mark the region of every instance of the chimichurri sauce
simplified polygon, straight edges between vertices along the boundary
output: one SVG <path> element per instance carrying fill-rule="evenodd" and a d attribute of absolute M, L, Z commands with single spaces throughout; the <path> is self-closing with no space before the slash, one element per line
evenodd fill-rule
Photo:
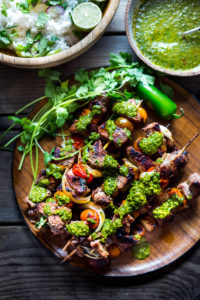
<path fill-rule="evenodd" d="M 185 70 L 192 69 L 200 65 L 200 32 L 198 32 L 188 35 L 183 38 L 180 33 L 194 28 L 200 26 L 200 0 L 146 0 L 139 9 L 134 18 L 133 25 L 135 38 L 141 51 L 150 61 L 159 66 L 173 70 Z"/>

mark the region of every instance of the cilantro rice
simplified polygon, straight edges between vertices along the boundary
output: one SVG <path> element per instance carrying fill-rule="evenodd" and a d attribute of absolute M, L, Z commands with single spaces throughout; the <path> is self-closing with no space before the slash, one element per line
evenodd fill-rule
<path fill-rule="evenodd" d="M 83 2 L 91 2 L 87 0 L 10 0 L 0 0 L 0 49 L 15 51 L 16 55 L 23 57 L 36 57 L 50 55 L 70 47 L 79 41 L 79 37 L 76 29 L 71 20 L 71 14 L 74 8 L 79 4 Z"/>

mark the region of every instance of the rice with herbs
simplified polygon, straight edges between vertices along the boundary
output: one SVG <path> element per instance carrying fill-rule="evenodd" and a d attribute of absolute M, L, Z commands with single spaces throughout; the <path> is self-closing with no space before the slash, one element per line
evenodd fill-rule
<path fill-rule="evenodd" d="M 91 2 L 88 0 L 53 0 L 49 1 L 35 0 L 0 0 L 0 49 L 6 49 L 13 50 L 18 56 L 27 57 L 33 57 L 44 56 L 56 53 L 60 51 L 68 48 L 79 41 L 76 30 L 71 19 L 71 14 L 74 8 L 79 4 L 83 2 Z M 59 4 L 52 6 L 52 3 Z"/>

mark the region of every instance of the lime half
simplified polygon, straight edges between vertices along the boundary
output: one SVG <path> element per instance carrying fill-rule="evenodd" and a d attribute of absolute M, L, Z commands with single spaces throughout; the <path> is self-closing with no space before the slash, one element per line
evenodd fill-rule
<path fill-rule="evenodd" d="M 98 25 L 102 18 L 102 14 L 101 10 L 96 4 L 89 2 L 85 3 L 83 3 L 78 5 L 74 10 L 72 14 L 72 17 L 74 25 L 79 29 L 80 29 L 83 31 L 87 31 L 91 30 Z"/>

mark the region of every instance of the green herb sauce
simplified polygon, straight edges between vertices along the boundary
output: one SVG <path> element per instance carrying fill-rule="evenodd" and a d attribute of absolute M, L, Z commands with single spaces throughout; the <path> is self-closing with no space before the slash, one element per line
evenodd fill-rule
<path fill-rule="evenodd" d="M 117 229 L 121 227 L 123 219 L 126 214 L 131 213 L 138 209 L 147 203 L 147 197 L 150 196 L 159 194 L 161 190 L 160 185 L 160 174 L 155 172 L 156 173 L 146 174 L 143 179 L 133 182 L 132 188 L 130 190 L 125 203 L 118 208 L 114 208 L 114 213 L 119 216 L 113 221 L 109 219 L 106 219 L 100 233 L 94 233 L 90 236 L 92 236 L 93 240 L 98 239 L 103 242 L 105 242 L 108 236 L 112 235 L 112 234 L 116 233 Z M 136 235 L 135 238 L 139 240 L 141 237 Z M 111 176 L 107 178 L 112 178 Z M 111 189 L 112 191 L 112 184 Z"/>
<path fill-rule="evenodd" d="M 82 156 L 83 162 L 87 162 L 89 158 L 89 149 L 87 146 L 82 152 Z"/>
<path fill-rule="evenodd" d="M 52 175 L 55 179 L 60 180 L 58 179 L 62 179 L 63 172 L 61 168 L 58 166 L 54 164 L 48 164 L 47 168 L 46 169 L 46 175 L 48 176 Z"/>
<path fill-rule="evenodd" d="M 92 117 L 93 119 L 92 113 L 90 113 L 83 116 L 80 116 L 77 123 L 76 122 L 76 127 L 78 131 L 82 132 L 86 130 L 88 125 L 92 122 Z"/>
<path fill-rule="evenodd" d="M 114 112 L 120 115 L 126 116 L 129 117 L 135 117 L 137 114 L 137 106 L 135 104 L 127 102 L 121 102 L 116 104 L 115 104 L 112 109 L 113 111 Z"/>
<path fill-rule="evenodd" d="M 148 242 L 146 241 L 144 237 L 142 237 L 139 243 L 134 247 L 133 247 L 132 251 L 133 255 L 136 259 L 143 260 L 147 258 L 150 254 L 150 246 Z"/>
<path fill-rule="evenodd" d="M 153 0 L 155 1 L 146 0 L 135 15 L 133 23 L 134 35 L 141 52 L 151 61 L 155 64 L 167 69 L 176 70 L 187 70 L 200 66 L 200 32 L 198 32 L 182 37 L 180 33 L 194 28 L 199 26 L 200 12 L 200 2 L 196 0 L 183 0 L 179 1 L 175 0 Z"/>
<path fill-rule="evenodd" d="M 63 195 L 57 194 L 55 196 L 56 201 L 57 199 L 58 205 L 62 205 L 70 203 L 70 199 L 67 195 Z"/>
<path fill-rule="evenodd" d="M 43 209 L 45 215 L 46 215 L 50 216 L 51 214 L 51 206 L 48 204 L 46 204 Z"/>
<path fill-rule="evenodd" d="M 46 201 L 46 203 L 56 203 L 55 199 L 51 198 L 47 198 Z"/>
<path fill-rule="evenodd" d="M 111 175 L 112 176 L 108 176 L 104 178 L 103 188 L 105 193 L 110 196 L 114 193 L 117 187 L 117 183 L 116 180 L 117 176 Z"/>
<path fill-rule="evenodd" d="M 110 169 L 115 170 L 118 168 L 118 161 L 113 158 L 112 156 L 108 155 L 106 155 L 103 163 L 103 168 L 107 170 L 112 170 Z"/>
<path fill-rule="evenodd" d="M 120 174 L 123 176 L 127 177 L 129 173 L 129 169 L 126 165 L 122 165 L 119 169 Z"/>
<path fill-rule="evenodd" d="M 117 127 L 114 121 L 112 120 L 107 120 L 105 128 L 108 132 L 109 138 L 109 140 L 113 141 L 113 135 Z"/>
<path fill-rule="evenodd" d="M 43 187 L 47 187 L 49 184 L 50 183 L 48 178 L 43 178 L 45 179 L 41 179 L 37 185 L 38 186 Z"/>
<path fill-rule="evenodd" d="M 32 187 L 31 192 L 30 190 L 29 198 L 32 202 L 36 203 L 43 202 L 47 197 L 48 199 L 49 194 L 48 190 L 46 188 L 42 187 L 40 187 L 36 185 L 37 186 Z"/>
<path fill-rule="evenodd" d="M 72 213 L 70 209 L 57 209 L 54 213 L 55 215 L 59 215 L 62 221 L 67 221 L 71 220 L 72 216 Z"/>
<path fill-rule="evenodd" d="M 120 219 L 122 220 L 125 215 L 134 211 L 145 205 L 147 202 L 147 197 L 150 196 L 159 194 L 161 190 L 160 183 L 160 174 L 156 172 L 155 173 L 147 174 L 141 179 L 137 181 L 134 181 L 127 197 L 125 203 L 115 210 L 115 213 L 118 214 Z"/>
<path fill-rule="evenodd" d="M 163 219 L 170 215 L 171 212 L 178 207 L 183 204 L 184 198 L 185 197 L 180 197 L 176 194 L 172 194 L 170 199 L 169 199 L 160 206 L 154 209 L 153 212 L 153 217 L 156 219 Z"/>
<path fill-rule="evenodd" d="M 93 105 L 91 112 L 83 116 L 80 116 L 77 123 L 76 122 L 76 127 L 78 131 L 82 132 L 86 130 L 88 125 L 92 122 L 93 117 L 98 115 L 101 114 L 101 106 L 95 105 Z"/>
<path fill-rule="evenodd" d="M 159 147 L 162 145 L 163 141 L 163 137 L 162 133 L 158 132 L 153 133 L 153 134 L 146 138 L 144 138 L 139 142 L 139 146 L 141 150 L 144 154 L 151 155 L 157 153 Z"/>
<path fill-rule="evenodd" d="M 83 236 L 88 236 L 90 232 L 89 226 L 87 225 L 82 221 L 79 221 L 72 223 L 66 226 L 66 228 L 69 233 L 78 237 Z"/>

